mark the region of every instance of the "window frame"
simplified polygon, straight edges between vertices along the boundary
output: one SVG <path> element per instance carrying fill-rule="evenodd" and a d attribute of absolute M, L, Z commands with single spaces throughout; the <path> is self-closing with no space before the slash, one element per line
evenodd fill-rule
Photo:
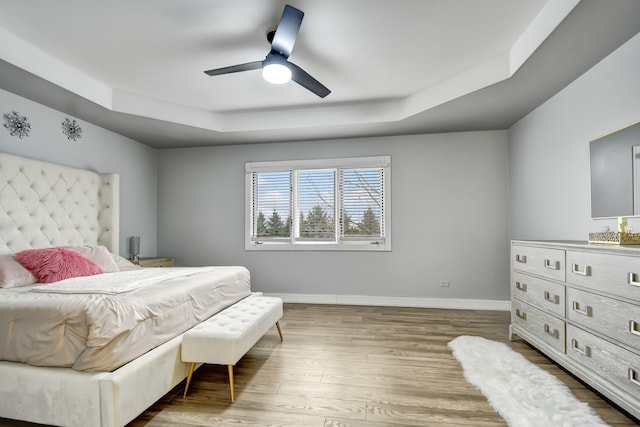
<path fill-rule="evenodd" d="M 245 250 L 251 251 L 255 250 L 322 251 L 391 251 L 391 156 L 372 156 L 366 157 L 302 160 L 246 162 L 245 167 Z M 253 199 L 254 195 L 253 178 L 253 173 L 293 171 L 317 169 L 334 169 L 335 182 L 335 223 L 339 223 L 341 191 L 338 178 L 340 174 L 339 169 L 357 169 L 360 168 L 380 168 L 384 171 L 381 188 L 383 208 L 380 220 L 383 225 L 383 231 L 384 239 L 368 239 L 364 240 L 354 239 L 341 239 L 338 232 L 334 241 L 329 242 L 317 241 L 296 241 L 293 224 L 291 224 L 291 237 L 287 240 L 273 240 L 257 241 L 252 239 L 254 215 L 253 208 Z M 291 213 L 294 214 L 294 199 L 298 196 L 291 194 Z M 336 231 L 340 232 L 340 228 L 336 224 Z M 291 186 L 296 186 L 292 181 Z"/>

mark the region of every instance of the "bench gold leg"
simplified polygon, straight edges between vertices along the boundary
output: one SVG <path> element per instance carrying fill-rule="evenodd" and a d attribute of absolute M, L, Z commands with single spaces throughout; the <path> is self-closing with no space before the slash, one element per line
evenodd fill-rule
<path fill-rule="evenodd" d="M 195 362 L 192 362 L 190 365 L 187 378 L 186 383 L 185 389 L 183 397 L 184 398 L 186 397 L 187 393 L 190 383 L 194 370 L 195 366 Z"/>
<path fill-rule="evenodd" d="M 279 326 L 279 321 L 277 321 L 276 324 L 277 329 L 280 337 L 281 341 L 283 341 L 283 336 L 280 325 Z"/>
<path fill-rule="evenodd" d="M 233 369 L 233 365 L 229 364 L 228 367 L 229 378 L 230 390 L 230 397 L 232 404 L 234 401 L 234 384 Z"/>

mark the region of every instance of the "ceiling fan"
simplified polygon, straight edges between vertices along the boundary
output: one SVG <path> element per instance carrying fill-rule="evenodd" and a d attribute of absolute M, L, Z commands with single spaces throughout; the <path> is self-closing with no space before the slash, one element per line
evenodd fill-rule
<path fill-rule="evenodd" d="M 294 46 L 304 14 L 303 12 L 286 4 L 277 29 L 268 33 L 267 38 L 271 45 L 271 50 L 264 60 L 241 64 L 204 71 L 207 75 L 212 76 L 261 69 L 264 79 L 272 83 L 282 84 L 292 80 L 322 98 L 326 97 L 331 91 L 301 68 L 288 60 Z"/>

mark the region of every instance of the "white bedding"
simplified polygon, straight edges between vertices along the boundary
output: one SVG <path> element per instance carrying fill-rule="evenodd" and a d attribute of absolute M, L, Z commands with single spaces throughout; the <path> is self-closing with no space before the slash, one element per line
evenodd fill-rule
<path fill-rule="evenodd" d="M 16 361 L 39 366 L 71 367 L 76 370 L 111 371 L 184 332 L 193 326 L 250 294 L 250 279 L 248 270 L 242 267 L 141 269 L 132 271 L 106 274 L 59 282 L 51 285 L 40 285 L 0 290 L 0 360 Z M 137 278 L 128 290 L 126 284 L 117 284 L 118 278 Z M 81 286 L 86 286 L 87 292 L 79 293 Z"/>
<path fill-rule="evenodd" d="M 186 377 L 189 365 L 180 360 L 181 333 L 167 342 L 157 346 L 111 372 L 89 372 L 69 368 L 34 366 L 25 363 L 0 361 L 0 417 L 29 421 L 47 425 L 78 427 L 123 427 L 168 392 Z M 84 245 L 104 245 L 112 254 L 124 251 L 125 247 L 120 247 L 119 204 L 120 178 L 116 173 L 98 173 L 3 153 L 0 153 L 0 185 L 3 189 L 0 206 L 0 254 L 13 254 L 26 249 Z M 248 272 L 246 277 L 234 291 L 226 291 L 222 288 L 210 288 L 210 293 L 219 293 L 233 300 L 248 291 Z M 76 296 L 29 292 L 25 289 L 0 289 L 0 299 L 23 292 L 44 299 Z M 21 345 L 39 347 L 49 332 L 41 329 L 36 341 L 26 338 Z M 93 294 L 92 298 L 123 298 L 143 290 L 136 290 L 116 295 Z M 207 307 L 206 300 L 193 296 L 193 304 Z M 6 336 L 0 339 L 0 350 L 7 349 Z M 216 311 L 226 308 L 217 302 L 209 311 Z M 144 327 L 154 324 L 154 317 L 149 317 L 147 322 L 142 322 Z M 170 279 L 166 285 L 176 284 L 177 279 Z M 10 325 L 2 325 L 0 330 L 8 329 Z M 156 312 L 162 314 L 165 310 L 161 308 Z M 175 285 L 174 290 L 183 288 Z M 26 316 L 38 317 L 32 313 Z M 161 328 L 159 335 L 165 334 Z"/>
<path fill-rule="evenodd" d="M 29 290 L 32 292 L 71 294 L 109 294 L 113 295 L 127 292 L 144 287 L 151 286 L 167 280 L 182 277 L 188 277 L 199 273 L 210 272 L 220 268 L 221 267 L 179 267 L 177 268 L 145 269 L 139 269 L 109 273 L 86 277 L 75 277 L 48 284 L 34 286 Z"/>

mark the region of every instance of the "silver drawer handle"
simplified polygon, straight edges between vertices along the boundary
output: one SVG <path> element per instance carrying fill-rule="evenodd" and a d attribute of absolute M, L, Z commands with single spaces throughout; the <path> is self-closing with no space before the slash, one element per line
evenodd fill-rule
<path fill-rule="evenodd" d="M 560 338 L 559 337 L 559 331 L 556 329 L 555 328 L 552 332 L 550 327 L 548 324 L 544 324 L 544 332 L 548 335 L 556 339 Z"/>
<path fill-rule="evenodd" d="M 631 320 L 629 322 L 629 332 L 634 335 L 640 336 L 640 329 L 637 321 Z"/>
<path fill-rule="evenodd" d="M 584 310 L 580 309 L 580 305 L 577 301 L 573 301 L 572 308 L 576 313 L 589 317 L 591 317 L 592 312 L 592 308 L 588 305 Z"/>
<path fill-rule="evenodd" d="M 579 275 L 586 276 L 591 276 L 591 266 L 585 266 L 583 270 L 580 270 L 579 265 L 574 263 L 573 265 L 572 263 L 572 273 Z"/>
<path fill-rule="evenodd" d="M 552 298 L 550 292 L 546 291 L 544 293 L 544 298 L 545 300 L 554 304 L 559 304 L 560 296 L 558 295 L 554 295 Z"/>
<path fill-rule="evenodd" d="M 591 357 L 591 350 L 589 346 L 585 346 L 585 348 L 580 350 L 578 341 L 576 339 L 572 339 L 571 342 L 572 349 L 576 350 L 575 351 L 583 356 L 587 357 Z"/>
<path fill-rule="evenodd" d="M 545 259 L 544 262 L 544 266 L 549 269 L 555 270 L 559 270 L 560 268 L 560 262 L 558 261 L 552 261 L 548 259 Z"/>
<path fill-rule="evenodd" d="M 637 377 L 638 377 L 637 373 L 633 368 L 629 368 L 628 371 L 628 378 L 631 383 L 637 386 L 640 386 L 640 381 L 638 381 Z"/>
<path fill-rule="evenodd" d="M 526 255 L 524 255 L 516 254 L 515 259 L 518 262 L 522 263 L 526 263 L 527 262 L 527 258 Z"/>
<path fill-rule="evenodd" d="M 517 317 L 521 319 L 526 321 L 526 313 L 522 313 L 521 314 L 520 309 L 516 309 L 516 313 L 515 313 Z"/>
<path fill-rule="evenodd" d="M 516 289 L 525 292 L 527 292 L 527 284 L 523 283 L 521 283 L 518 281 L 516 281 L 515 284 Z"/>
<path fill-rule="evenodd" d="M 636 286 L 640 287 L 640 281 L 637 280 L 638 275 L 635 273 L 632 272 L 628 273 L 628 284 L 632 286 Z"/>

